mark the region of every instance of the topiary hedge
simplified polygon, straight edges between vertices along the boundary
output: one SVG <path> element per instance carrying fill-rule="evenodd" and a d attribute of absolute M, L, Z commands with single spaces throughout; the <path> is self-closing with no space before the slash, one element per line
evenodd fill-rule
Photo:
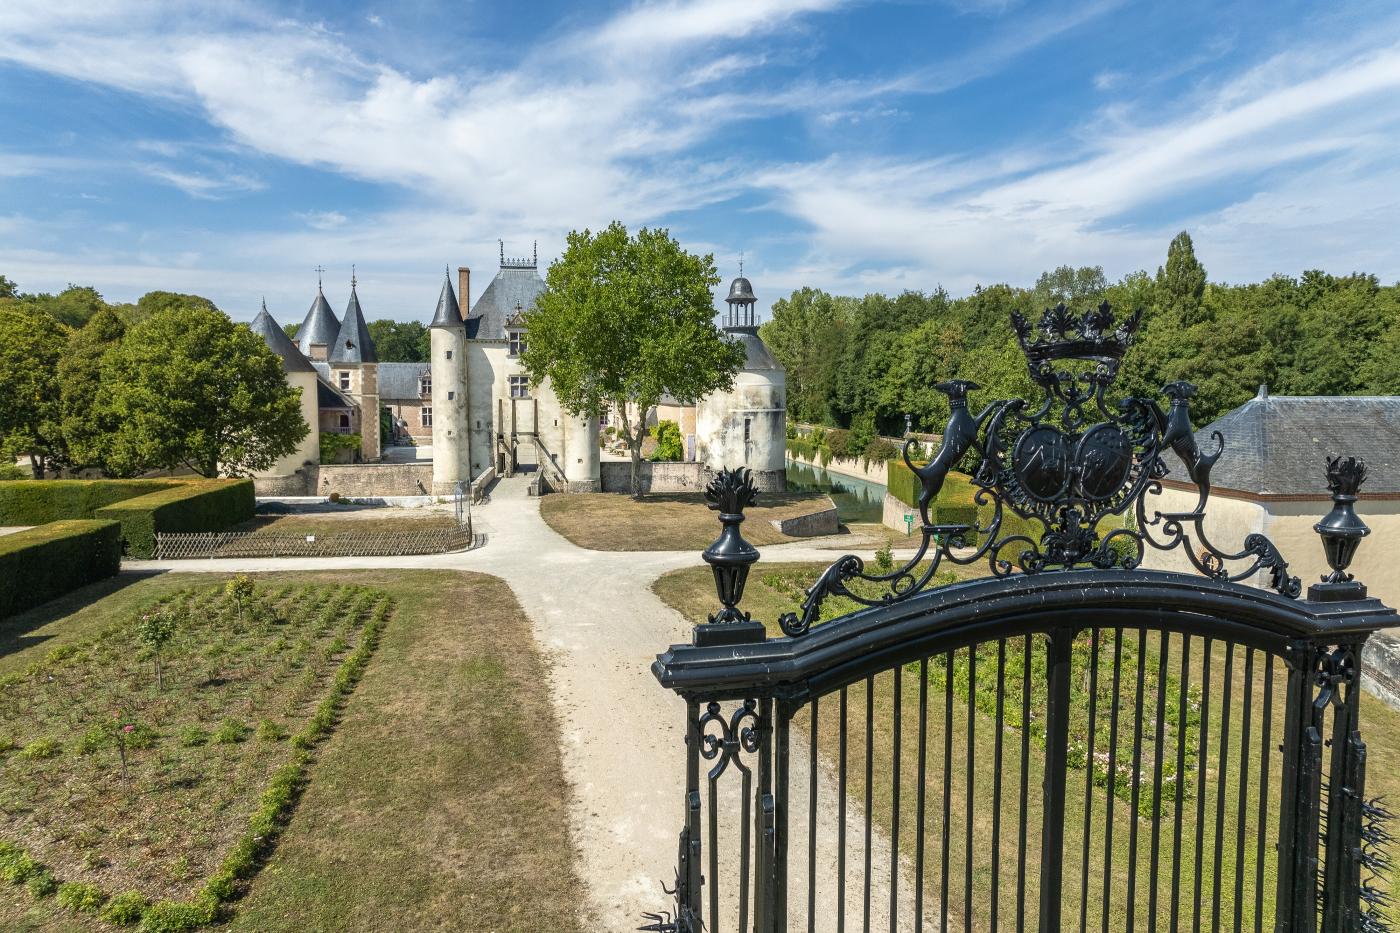
<path fill-rule="evenodd" d="M 112 504 L 96 511 L 96 517 L 120 522 L 125 552 L 129 557 L 149 558 L 154 552 L 156 532 L 207 532 L 218 531 L 253 517 L 256 503 L 253 482 L 250 478 L 183 483 L 174 487 Z"/>
<path fill-rule="evenodd" d="M 114 503 L 183 485 L 183 481 L 171 479 L 136 479 L 132 480 L 38 480 L 0 481 L 0 525 L 39 525 L 54 521 L 93 518 L 96 510 Z"/>
<path fill-rule="evenodd" d="M 48 523 L 36 528 L 0 537 L 0 619 L 38 605 L 85 585 L 116 574 L 119 569 L 121 554 L 121 528 L 116 522 L 100 520 L 67 520 Z"/>

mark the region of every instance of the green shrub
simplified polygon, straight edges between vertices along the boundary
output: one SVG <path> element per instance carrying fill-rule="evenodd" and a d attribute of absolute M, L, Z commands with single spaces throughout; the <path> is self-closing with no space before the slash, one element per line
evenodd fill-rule
<path fill-rule="evenodd" d="M 133 925 L 140 921 L 149 903 L 146 897 L 135 891 L 126 891 L 111 898 L 101 912 L 100 916 L 102 920 L 120 926 L 128 926 Z"/>
<path fill-rule="evenodd" d="M 135 724 L 130 731 L 126 733 L 125 742 L 128 749 L 148 749 L 154 747 L 158 734 L 152 727 L 142 724 Z"/>
<path fill-rule="evenodd" d="M 978 519 L 978 510 L 976 506 L 968 503 L 944 502 L 940 501 L 935 507 L 930 517 L 935 525 L 966 525 L 970 528 L 961 535 L 963 546 L 975 546 L 977 539 L 975 529 Z"/>
<path fill-rule="evenodd" d="M 26 480 L 0 481 L 0 525 L 39 525 L 55 521 L 93 518 L 97 509 L 125 500 L 182 485 L 186 481 L 171 479 L 138 480 Z"/>
<path fill-rule="evenodd" d="M 77 744 L 77 752 L 81 755 L 88 755 L 96 752 L 112 744 L 112 732 L 111 727 L 104 724 L 91 726 L 84 733 Z"/>
<path fill-rule="evenodd" d="M 42 866 L 33 860 L 31 856 L 22 849 L 11 843 L 0 840 L 0 878 L 15 884 L 26 882 L 28 878 L 42 870 Z"/>
<path fill-rule="evenodd" d="M 139 928 L 139 933 L 184 933 L 211 924 L 217 917 L 217 903 L 206 900 L 201 900 L 191 903 L 184 903 L 172 901 L 161 901 L 151 905 L 144 913 Z"/>
<path fill-rule="evenodd" d="M 210 733 L 206 730 L 197 726 L 191 726 L 186 728 L 181 732 L 180 741 L 182 746 L 187 747 L 196 747 L 206 745 L 210 738 Z"/>
<path fill-rule="evenodd" d="M 231 717 L 223 720 L 213 734 L 213 740 L 219 744 L 235 744 L 245 740 L 249 730 L 243 722 Z"/>
<path fill-rule="evenodd" d="M 56 757 L 61 751 L 61 746 L 59 742 L 51 738 L 43 738 L 30 743 L 19 752 L 19 757 L 28 760 L 41 760 Z"/>
<path fill-rule="evenodd" d="M 26 887 L 31 895 L 37 899 L 47 898 L 55 893 L 60 887 L 52 873 L 46 869 L 41 869 L 29 876 L 25 883 Z"/>
<path fill-rule="evenodd" d="M 849 431 L 838 429 L 831 429 L 825 433 L 825 446 L 831 458 L 846 459 L 859 455 L 859 448 L 853 454 L 850 442 L 851 435 Z M 829 459 L 823 461 L 824 465 Z"/>
<path fill-rule="evenodd" d="M 685 455 L 685 444 L 679 426 L 676 422 L 669 420 L 662 420 L 650 430 L 651 436 L 658 442 L 650 458 L 653 462 L 660 461 L 674 462 L 683 460 Z"/>
<path fill-rule="evenodd" d="M 280 726 L 268 719 L 262 719 L 259 723 L 256 730 L 256 736 L 260 741 L 267 742 L 276 742 L 286 737 L 286 731 Z"/>
<path fill-rule="evenodd" d="M 77 912 L 90 913 L 97 913 L 107 900 L 105 893 L 95 884 L 80 882 L 67 882 L 59 886 L 57 900 L 61 905 Z"/>
<path fill-rule="evenodd" d="M 919 479 L 901 458 L 890 462 L 887 467 L 887 492 L 908 507 L 913 508 L 917 506 L 919 492 L 922 488 Z"/>
<path fill-rule="evenodd" d="M 359 434 L 340 434 L 323 431 L 320 435 L 320 462 L 324 464 L 336 463 L 342 452 L 355 451 L 361 447 L 362 439 Z"/>
<path fill-rule="evenodd" d="M 256 503 L 252 479 L 233 479 L 181 483 L 176 487 L 126 500 L 97 510 L 96 517 L 119 521 L 125 553 L 138 558 L 150 557 L 154 551 L 156 532 L 179 533 L 219 531 L 253 517 Z"/>
<path fill-rule="evenodd" d="M 62 520 L 0 538 L 0 619 L 15 614 L 48 601 L 80 587 L 116 574 L 120 566 L 120 527 L 111 521 Z"/>
<path fill-rule="evenodd" d="M 33 478 L 31 474 L 22 469 L 16 464 L 7 460 L 4 462 L 0 462 L 0 481 L 18 481 Z"/>

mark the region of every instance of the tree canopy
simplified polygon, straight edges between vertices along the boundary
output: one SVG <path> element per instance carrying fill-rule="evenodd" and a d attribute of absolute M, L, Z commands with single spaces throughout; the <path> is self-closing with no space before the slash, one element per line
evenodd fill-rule
<path fill-rule="evenodd" d="M 63 435 L 58 373 L 59 363 L 68 341 L 69 329 L 50 316 L 22 303 L 0 304 L 0 454 L 9 460 L 17 456 L 29 456 L 35 478 L 43 478 L 48 470 L 62 467 L 67 462 L 67 449 Z"/>
<path fill-rule="evenodd" d="M 621 413 L 622 434 L 631 452 L 633 494 L 640 494 L 640 453 L 648 413 L 665 395 L 691 402 L 718 389 L 729 388 L 746 355 L 741 347 L 726 339 L 715 327 L 712 289 L 720 282 L 711 255 L 697 256 L 684 251 L 665 229 L 642 228 L 632 236 L 619 221 L 594 234 L 588 230 L 570 232 L 565 253 L 551 265 L 546 275 L 547 288 L 525 320 L 530 338 L 521 360 L 535 387 L 548 380 L 562 405 L 571 412 L 596 418 L 612 407 Z"/>
<path fill-rule="evenodd" d="M 402 322 L 386 319 L 368 322 L 367 326 L 375 347 L 379 362 L 423 362 L 431 359 L 430 332 L 425 325 L 417 321 Z"/>
<path fill-rule="evenodd" d="M 106 462 L 111 471 L 120 475 L 187 466 L 204 476 L 241 475 L 271 466 L 278 458 L 293 451 L 309 430 L 299 410 L 299 392 L 286 384 L 280 360 L 256 334 L 203 305 L 171 303 L 131 328 L 120 343 L 104 355 L 101 372 L 104 395 L 96 411 L 113 425 Z"/>
<path fill-rule="evenodd" d="M 973 379 L 983 387 L 973 400 L 1033 396 L 1024 360 L 1007 321 L 1014 310 L 1034 319 L 1046 308 L 1062 300 L 1078 312 L 1107 299 L 1121 315 L 1142 308 L 1143 326 L 1122 368 L 1118 386 L 1122 392 L 1156 397 L 1165 383 L 1182 378 L 1198 384 L 1192 415 L 1200 427 L 1250 399 L 1265 382 L 1276 395 L 1400 394 L 1400 285 L 1382 286 L 1374 276 L 1355 273 L 1341 277 L 1310 270 L 1297 279 L 1280 275 L 1259 283 L 1232 285 L 1210 282 L 1189 235 L 1182 231 L 1171 242 L 1156 275 L 1138 270 L 1110 284 L 1099 267 L 1060 267 L 1042 274 L 1031 289 L 996 283 L 954 300 L 941 290 L 846 298 L 806 287 L 775 303 L 761 334 L 788 372 L 789 411 L 796 420 L 854 428 L 871 416 L 882 434 L 902 434 L 904 413 L 912 414 L 916 429 L 938 431 L 948 416 L 944 397 L 933 386 L 952 377 Z"/>

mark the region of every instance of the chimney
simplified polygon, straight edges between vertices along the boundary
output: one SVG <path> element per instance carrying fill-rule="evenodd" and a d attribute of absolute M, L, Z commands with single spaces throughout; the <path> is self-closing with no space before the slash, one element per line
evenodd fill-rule
<path fill-rule="evenodd" d="M 470 285 L 470 269 L 464 266 L 458 267 L 459 279 L 458 291 L 460 316 L 464 322 L 469 317 L 470 305 L 469 289 Z"/>

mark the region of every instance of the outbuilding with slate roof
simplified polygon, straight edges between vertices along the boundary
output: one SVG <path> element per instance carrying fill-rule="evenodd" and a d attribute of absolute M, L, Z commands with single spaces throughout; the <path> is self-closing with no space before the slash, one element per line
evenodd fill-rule
<path fill-rule="evenodd" d="M 1355 509 L 1379 540 L 1400 536 L 1400 396 L 1273 396 L 1263 385 L 1256 396 L 1195 433 L 1198 446 L 1207 454 L 1217 449 L 1216 431 L 1225 445 L 1210 474 L 1211 494 L 1205 527 L 1217 548 L 1239 551 L 1249 533 L 1265 533 L 1276 545 L 1306 588 L 1328 571 L 1313 525 L 1332 508 L 1325 470 L 1328 457 L 1355 455 L 1365 458 L 1368 474 Z M 1382 548 L 1363 542 L 1350 569 L 1375 595 L 1392 604 L 1400 600 L 1400 566 Z M 1166 513 L 1191 511 L 1198 497 L 1195 485 L 1185 481 L 1186 467 L 1170 452 L 1164 457 L 1169 470 L 1161 496 L 1147 499 L 1151 509 Z M 1186 570 L 1183 557 L 1168 557 L 1148 550 L 1146 566 Z"/>

